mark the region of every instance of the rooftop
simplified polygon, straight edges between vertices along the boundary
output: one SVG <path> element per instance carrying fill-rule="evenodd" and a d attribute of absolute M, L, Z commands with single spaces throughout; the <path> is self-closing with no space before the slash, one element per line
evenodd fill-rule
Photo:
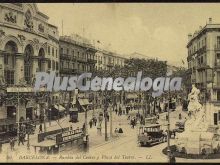
<path fill-rule="evenodd" d="M 190 34 L 188 35 L 189 39 L 188 44 L 187 42 L 187 47 L 197 38 L 201 36 L 207 29 L 220 29 L 220 24 L 218 24 L 212 23 L 212 19 L 210 18 L 209 17 L 209 22 L 203 27 L 200 26 L 200 29 L 195 31 L 192 36 L 192 34 Z"/>

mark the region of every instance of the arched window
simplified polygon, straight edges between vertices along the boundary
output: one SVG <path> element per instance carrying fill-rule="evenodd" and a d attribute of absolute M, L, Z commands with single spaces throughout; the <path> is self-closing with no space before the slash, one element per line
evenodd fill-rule
<path fill-rule="evenodd" d="M 18 49 L 16 43 L 12 41 L 8 41 L 5 46 L 5 50 L 6 52 L 4 56 L 4 65 L 5 65 L 7 69 L 4 70 L 4 75 L 6 83 L 10 85 L 14 84 L 14 80 L 15 64 L 15 56 L 18 51 Z"/>
<path fill-rule="evenodd" d="M 24 74 L 25 82 L 26 80 L 27 84 L 31 84 L 32 78 L 32 63 L 33 65 L 32 60 L 32 58 L 34 54 L 33 48 L 30 44 L 26 46 L 24 53 Z"/>
<path fill-rule="evenodd" d="M 39 56 L 38 64 L 39 72 L 41 72 L 45 71 L 44 65 L 44 61 L 45 53 L 43 48 L 42 47 L 39 51 L 38 58 Z"/>

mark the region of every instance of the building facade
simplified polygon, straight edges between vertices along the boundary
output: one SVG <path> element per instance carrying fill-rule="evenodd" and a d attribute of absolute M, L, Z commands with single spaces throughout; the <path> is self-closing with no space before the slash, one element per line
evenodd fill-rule
<path fill-rule="evenodd" d="M 40 100 L 47 102 L 45 99 L 41 100 L 38 96 L 46 98 L 49 95 L 45 92 L 35 93 L 31 90 L 27 90 L 28 88 L 32 89 L 36 72 L 41 71 L 47 72 L 53 70 L 58 74 L 59 72 L 59 35 L 57 27 L 48 23 L 49 17 L 39 11 L 36 4 L 21 3 L 2 3 L 0 6 L 0 62 L 1 96 L 2 100 L 0 109 L 0 120 L 11 119 L 15 122 L 14 118 L 26 120 L 27 118 L 34 119 L 36 115 L 37 117 L 34 105 L 38 104 Z M 21 86 L 25 86 L 25 90 L 20 89 L 20 95 L 13 89 Z M 7 126 L 3 129 L 8 129 Z M 16 95 L 18 97 L 12 97 Z M 3 123 L 8 123 L 4 121 Z"/>
<path fill-rule="evenodd" d="M 79 36 L 78 37 L 74 36 L 61 36 L 60 39 L 60 74 L 64 76 L 67 76 L 78 75 L 84 72 L 93 72 L 95 68 L 96 61 L 95 56 L 96 50 L 87 40 L 83 40 L 83 38 Z"/>
<path fill-rule="evenodd" d="M 96 64 L 96 69 L 99 70 L 108 70 L 108 71 L 112 70 L 112 68 L 117 66 L 122 67 L 124 66 L 125 60 L 127 58 L 125 58 L 120 55 L 116 53 L 104 50 L 98 50 L 96 54 L 97 63 Z"/>
<path fill-rule="evenodd" d="M 188 35 L 189 40 L 187 45 L 188 53 L 187 62 L 188 60 L 188 73 L 191 78 L 191 82 L 190 86 L 194 83 L 198 89 L 199 87 L 201 94 L 201 100 L 204 104 L 204 102 L 209 102 L 213 106 L 212 110 L 214 114 L 213 121 L 215 125 L 219 124 L 220 114 L 220 24 L 213 24 L 211 18 L 209 18 L 209 22 L 202 28 L 200 26 L 200 30 L 195 32 L 193 35 L 191 34 Z"/>

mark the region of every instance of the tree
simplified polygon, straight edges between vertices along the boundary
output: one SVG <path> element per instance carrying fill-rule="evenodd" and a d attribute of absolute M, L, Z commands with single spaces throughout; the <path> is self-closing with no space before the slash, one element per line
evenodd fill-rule
<path fill-rule="evenodd" d="M 118 77 L 120 76 L 125 78 L 128 77 L 132 76 L 136 76 L 139 71 L 142 71 L 142 76 L 145 77 L 149 77 L 153 79 L 157 78 L 158 77 L 165 76 L 166 74 L 167 66 L 166 61 L 161 61 L 154 59 L 143 59 L 135 58 L 132 58 L 125 60 L 125 64 L 124 67 L 114 67 L 112 71 L 111 70 L 111 75 L 115 76 L 113 77 Z"/>

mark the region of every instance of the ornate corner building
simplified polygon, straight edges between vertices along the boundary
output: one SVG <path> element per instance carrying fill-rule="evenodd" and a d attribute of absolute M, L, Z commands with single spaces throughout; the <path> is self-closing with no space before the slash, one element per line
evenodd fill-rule
<path fill-rule="evenodd" d="M 2 3 L 0 6 L 0 82 L 1 90 L 0 97 L 1 95 L 0 116 L 0 123 L 8 123 L 8 125 L 1 127 L 4 131 L 8 131 L 9 127 L 8 126 L 13 124 L 17 117 L 17 120 L 23 118 L 24 120 L 28 118 L 33 120 L 37 115 L 37 108 L 33 106 L 41 103 L 51 101 L 48 93 L 44 92 L 35 93 L 26 89 L 33 87 L 34 78 L 37 71 L 47 72 L 55 70 L 58 75 L 59 73 L 59 35 L 57 27 L 48 23 L 49 17 L 39 11 L 36 4 L 21 3 Z M 16 92 L 15 87 L 24 86 L 25 88 L 23 92 L 21 87 L 20 90 Z M 18 105 L 19 107 L 19 115 L 18 112 Z"/>

